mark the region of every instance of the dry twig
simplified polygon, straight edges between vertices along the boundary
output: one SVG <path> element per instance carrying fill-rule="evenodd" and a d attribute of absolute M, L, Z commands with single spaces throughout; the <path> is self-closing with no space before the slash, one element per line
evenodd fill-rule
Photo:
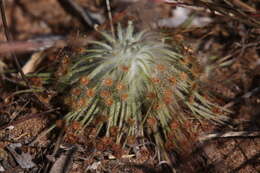
<path fill-rule="evenodd" d="M 199 139 L 199 141 L 203 142 L 209 140 L 216 138 L 227 138 L 238 137 L 242 138 L 249 137 L 260 137 L 260 131 L 242 131 L 234 132 L 230 131 L 232 132 L 220 133 L 214 133 L 202 136 Z"/>

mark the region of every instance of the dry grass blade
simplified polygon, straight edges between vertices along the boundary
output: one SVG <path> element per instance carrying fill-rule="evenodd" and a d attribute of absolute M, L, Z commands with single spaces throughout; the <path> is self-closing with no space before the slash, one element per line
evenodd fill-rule
<path fill-rule="evenodd" d="M 228 17 L 234 19 L 251 26 L 256 27 L 260 27 L 259 16 L 258 12 L 255 8 L 240 0 L 235 0 L 231 1 L 225 0 L 218 0 L 214 1 L 208 0 L 198 0 L 196 1 L 184 0 L 179 1 L 181 2 L 188 5 L 204 7 L 204 8 L 209 9 L 214 12 L 216 12 L 226 17 Z"/>

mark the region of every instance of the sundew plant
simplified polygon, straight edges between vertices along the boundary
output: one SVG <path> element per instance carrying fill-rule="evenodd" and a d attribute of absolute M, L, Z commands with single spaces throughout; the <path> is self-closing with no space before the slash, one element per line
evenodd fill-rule
<path fill-rule="evenodd" d="M 192 129 L 192 122 L 205 119 L 210 121 L 221 122 L 221 116 L 217 115 L 220 109 L 217 105 L 213 104 L 200 89 L 200 77 L 201 70 L 194 58 L 188 57 L 178 53 L 172 45 L 166 43 L 164 37 L 160 34 L 147 30 L 136 32 L 131 21 L 125 29 L 118 25 L 115 37 L 105 32 L 100 32 L 104 40 L 98 41 L 91 41 L 92 45 L 86 49 L 84 53 L 75 58 L 73 57 L 66 74 L 60 80 L 60 84 L 64 86 L 70 86 L 71 90 L 66 96 L 66 102 L 71 108 L 71 112 L 64 116 L 68 124 L 76 121 L 80 122 L 83 128 L 91 124 L 97 128 L 97 132 L 109 137 L 113 137 L 117 143 L 127 146 L 129 137 L 152 135 L 151 140 L 161 149 L 165 149 L 166 143 L 174 147 L 179 148 L 183 139 L 189 140 L 189 136 L 188 129 Z"/>

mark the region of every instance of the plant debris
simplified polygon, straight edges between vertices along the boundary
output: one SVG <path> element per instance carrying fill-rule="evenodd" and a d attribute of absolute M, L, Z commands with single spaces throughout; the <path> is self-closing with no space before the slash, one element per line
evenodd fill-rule
<path fill-rule="evenodd" d="M 130 172 L 134 173 L 159 172 L 227 172 L 256 173 L 260 171 L 259 158 L 260 141 L 259 136 L 260 127 L 259 114 L 259 84 L 260 32 L 259 28 L 260 4 L 258 0 L 193 0 L 77 0 L 73 1 L 57 0 L 33 0 L 5 1 L 1 0 L 2 20 L 6 16 L 7 25 L 0 24 L 0 162 L 0 172 L 62 172 L 66 171 L 70 173 L 97 172 Z M 189 118 L 184 121 L 178 120 L 169 122 L 170 132 L 178 132 L 182 129 L 189 129 L 184 138 L 181 133 L 162 135 L 162 141 L 169 141 L 164 143 L 156 142 L 158 135 L 155 131 L 163 132 L 162 122 L 157 115 L 146 118 L 146 123 L 142 130 L 134 127 L 140 126 L 134 117 L 125 118 L 124 123 L 138 133 L 120 133 L 122 129 L 118 127 L 119 121 L 110 120 L 108 116 L 109 112 L 101 112 L 97 118 L 84 120 L 89 124 L 82 124 L 75 120 L 68 123 L 63 119 L 71 111 L 71 107 L 80 107 L 86 104 L 88 98 L 94 97 L 98 94 L 105 107 L 113 107 L 119 99 L 126 103 L 132 94 L 123 92 L 129 89 L 127 83 L 117 81 L 112 77 L 107 76 L 98 83 L 103 87 L 101 91 L 96 88 L 85 90 L 81 86 L 88 86 L 93 85 L 92 76 L 80 76 L 77 84 L 71 85 L 65 90 L 58 90 L 60 83 L 60 78 L 69 72 L 71 66 L 79 55 L 83 56 L 93 49 L 92 40 L 102 40 L 99 32 L 112 33 L 120 23 L 122 27 L 127 26 L 128 21 L 133 21 L 136 31 L 151 30 L 161 34 L 159 38 L 166 38 L 162 42 L 175 46 L 176 51 L 182 55 L 181 62 L 189 67 L 187 70 L 199 78 L 199 83 L 193 82 L 189 88 L 194 91 L 200 88 L 200 93 L 210 102 L 224 107 L 210 109 L 214 114 L 223 115 L 222 109 L 229 109 L 228 119 L 223 124 L 216 124 L 200 119 L 194 119 L 191 115 L 189 109 L 183 109 L 184 105 L 180 98 L 176 104 Z M 151 108 L 158 110 L 162 109 L 162 103 L 169 104 L 173 102 L 170 91 L 166 89 L 161 92 L 162 100 Z M 168 77 L 166 81 L 173 85 L 192 76 L 188 73 L 180 73 L 177 79 Z M 168 72 L 170 64 L 160 62 L 152 68 L 159 73 Z M 149 82 L 155 85 L 162 85 L 162 75 L 154 75 Z M 132 69 L 128 65 L 122 64 L 119 69 L 121 73 L 129 73 Z M 168 151 L 170 163 L 163 159 L 162 146 Z M 198 97 L 191 95 L 184 100 L 189 103 L 196 103 Z M 157 97 L 152 91 L 144 97 L 151 100 Z M 70 94 L 80 99 L 71 100 L 63 96 Z M 183 147 L 183 152 L 176 151 L 176 145 Z M 32 59 L 36 56 L 39 61 L 35 64 Z M 191 60 L 196 66 L 187 65 Z M 114 97 L 113 93 L 119 93 L 118 98 Z M 80 100 L 83 89 L 85 96 Z M 23 77 L 19 74 L 25 68 Z M 147 111 L 142 107 L 141 114 Z M 8 42 L 6 30 L 10 35 Z M 76 71 L 83 66 L 77 66 Z M 110 17 L 108 9 L 112 12 Z"/>

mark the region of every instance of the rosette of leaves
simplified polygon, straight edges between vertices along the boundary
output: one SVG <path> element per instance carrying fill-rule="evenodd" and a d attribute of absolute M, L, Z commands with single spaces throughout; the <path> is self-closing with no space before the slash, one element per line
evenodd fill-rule
<path fill-rule="evenodd" d="M 66 103 L 71 106 L 72 111 L 65 116 L 66 121 L 70 123 L 78 120 L 84 128 L 93 123 L 97 129 L 97 135 L 99 132 L 107 136 L 112 136 L 117 143 L 121 143 L 124 146 L 132 139 L 138 136 L 152 135 L 152 139 L 160 149 L 164 148 L 167 143 L 174 147 L 182 145 L 180 141 L 188 137 L 186 126 L 192 129 L 188 122 L 195 120 L 205 119 L 221 123 L 221 119 L 216 114 L 219 107 L 208 100 L 201 92 L 199 88 L 199 77 L 201 70 L 191 57 L 187 57 L 177 52 L 174 47 L 166 43 L 164 37 L 157 33 L 147 30 L 135 33 L 133 25 L 130 21 L 127 28 L 123 29 L 118 24 L 116 37 L 104 32 L 100 32 L 104 39 L 100 41 L 92 41 L 92 45 L 86 49 L 84 54 L 72 59 L 65 76 L 60 79 L 60 85 L 72 87 L 66 98 Z"/>

